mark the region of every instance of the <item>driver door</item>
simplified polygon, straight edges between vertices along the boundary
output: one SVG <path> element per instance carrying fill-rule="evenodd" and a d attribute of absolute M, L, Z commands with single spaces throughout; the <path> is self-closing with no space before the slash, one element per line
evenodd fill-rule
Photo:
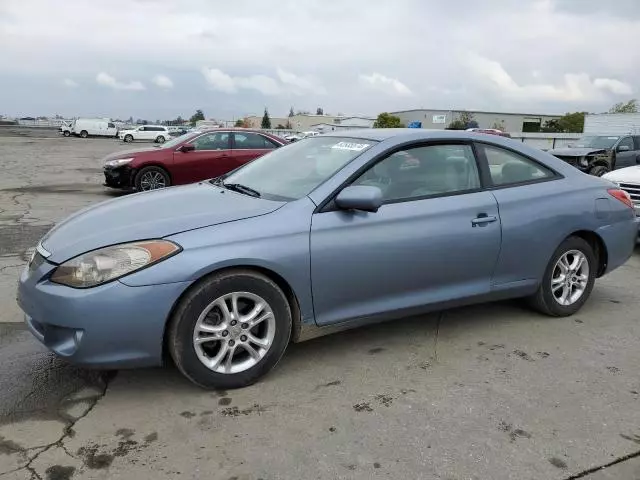
<path fill-rule="evenodd" d="M 377 212 L 345 211 L 330 208 L 313 215 L 310 240 L 312 289 L 316 322 L 320 325 L 334 324 L 352 319 L 370 319 L 379 316 L 397 316 L 454 300 L 488 293 L 501 242 L 501 229 L 497 201 L 489 191 L 482 191 L 476 159 L 468 144 L 418 146 L 390 155 L 362 174 L 352 185 L 376 185 L 383 193 L 383 204 Z"/>
<path fill-rule="evenodd" d="M 616 149 L 615 158 L 615 169 L 618 169 L 636 165 L 636 159 L 640 154 L 640 145 L 636 146 L 633 137 L 629 136 L 624 136 L 618 143 L 615 148 Z"/>
<path fill-rule="evenodd" d="M 215 178 L 235 168 L 233 159 L 231 155 L 231 137 L 229 132 L 208 132 L 194 139 L 189 143 L 194 146 L 194 150 L 184 152 L 180 151 L 174 151 L 174 165 L 176 180 L 180 183 L 191 183 L 213 178 Z"/>

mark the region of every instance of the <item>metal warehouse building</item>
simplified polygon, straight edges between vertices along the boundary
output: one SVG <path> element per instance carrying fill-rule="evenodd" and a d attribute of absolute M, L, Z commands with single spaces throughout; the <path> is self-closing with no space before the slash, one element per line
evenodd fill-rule
<path fill-rule="evenodd" d="M 422 128 L 431 129 L 444 129 L 453 121 L 458 119 L 462 113 L 469 113 L 473 115 L 473 120 L 478 123 L 478 128 L 497 128 L 507 132 L 539 132 L 540 128 L 546 121 L 560 118 L 560 115 L 535 114 L 523 113 L 509 113 L 478 111 L 447 110 L 416 109 L 412 110 L 399 111 L 390 113 L 400 118 L 406 126 L 413 122 L 421 122 Z"/>

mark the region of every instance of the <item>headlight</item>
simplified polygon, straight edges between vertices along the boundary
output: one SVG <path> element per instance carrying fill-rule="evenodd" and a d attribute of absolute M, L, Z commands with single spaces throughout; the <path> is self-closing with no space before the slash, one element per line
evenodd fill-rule
<path fill-rule="evenodd" d="M 90 288 L 114 280 L 166 259 L 180 251 L 180 247 L 172 242 L 163 240 L 149 240 L 111 246 L 83 254 L 68 261 L 58 266 L 51 277 L 50 281 L 76 288 Z"/>
<path fill-rule="evenodd" d="M 124 165 L 129 163 L 135 159 L 132 157 L 130 158 L 126 158 L 107 161 L 105 164 L 107 166 L 116 167 Z"/>

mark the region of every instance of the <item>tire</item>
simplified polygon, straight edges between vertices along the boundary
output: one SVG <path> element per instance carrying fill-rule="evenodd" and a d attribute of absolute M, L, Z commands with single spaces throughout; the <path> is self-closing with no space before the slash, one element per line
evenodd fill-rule
<path fill-rule="evenodd" d="M 584 304 L 590 295 L 594 285 L 598 267 L 597 258 L 590 244 L 581 238 L 572 236 L 564 240 L 554 253 L 546 269 L 538 290 L 530 299 L 533 308 L 546 315 L 557 317 L 569 316 L 577 312 Z M 585 262 L 588 272 L 582 267 L 571 278 L 577 278 L 581 276 L 585 278 L 582 282 L 576 283 L 573 288 L 583 288 L 582 293 L 574 300 L 568 299 L 572 303 L 562 304 L 561 300 L 567 288 L 572 292 L 572 287 L 566 285 L 565 281 L 561 280 L 563 272 L 559 264 L 561 259 L 567 255 L 569 262 L 579 256 L 577 253 L 571 254 L 578 251 L 583 257 L 583 266 Z M 552 280 L 556 284 L 557 292 L 553 292 Z"/>
<path fill-rule="evenodd" d="M 163 144 L 165 141 L 165 137 L 161 135 L 156 138 L 156 143 Z"/>
<path fill-rule="evenodd" d="M 596 165 L 590 169 L 588 173 L 591 175 L 595 176 L 600 177 L 610 171 L 609 167 L 608 167 L 604 165 Z"/>
<path fill-rule="evenodd" d="M 129 143 L 134 141 L 133 136 L 130 134 L 126 134 L 128 135 L 125 135 L 124 139 L 123 139 L 125 143 Z"/>
<path fill-rule="evenodd" d="M 289 342 L 292 326 L 292 313 L 286 297 L 280 288 L 267 277 L 251 270 L 236 270 L 207 277 L 181 299 L 171 319 L 167 332 L 167 339 L 170 354 L 180 372 L 192 382 L 204 388 L 227 389 L 244 387 L 254 383 L 269 372 L 280 361 Z M 234 295 L 238 296 L 237 304 L 240 317 L 233 325 L 233 316 L 225 316 L 219 306 L 223 301 L 229 311 L 233 311 L 231 300 Z M 256 298 L 266 306 L 255 315 L 256 319 L 265 318 L 251 328 L 248 313 L 256 308 Z M 216 333 L 199 330 L 202 325 L 215 328 Z M 263 342 L 264 348 L 252 342 L 251 338 Z M 255 352 L 253 357 L 243 346 L 247 345 Z M 208 339 L 203 342 L 196 342 L 196 337 Z M 210 366 L 205 365 L 205 361 L 210 362 Z M 247 300 L 250 295 L 255 298 Z"/>
<path fill-rule="evenodd" d="M 138 191 L 150 191 L 171 186 L 171 182 L 169 174 L 163 168 L 154 166 L 149 166 L 141 169 L 137 174 L 135 178 L 135 186 Z"/>
<path fill-rule="evenodd" d="M 63 133 L 64 137 L 70 137 L 70 132 L 67 130 L 66 129 Z"/>
<path fill-rule="evenodd" d="M 82 130 L 80 133 L 80 137 L 86 139 L 88 136 L 88 132 L 86 130 Z"/>

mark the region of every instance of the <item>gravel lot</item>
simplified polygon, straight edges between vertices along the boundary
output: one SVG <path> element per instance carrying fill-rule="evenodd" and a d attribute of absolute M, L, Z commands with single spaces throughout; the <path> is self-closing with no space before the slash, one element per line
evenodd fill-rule
<path fill-rule="evenodd" d="M 36 133 L 20 137 L 0 136 L 0 302 L 0 479 L 143 478 L 281 479 L 390 478 L 451 479 L 640 479 L 640 327 L 637 309 L 640 284 L 640 249 L 625 266 L 599 281 L 586 307 L 573 318 L 551 319 L 530 312 L 518 302 L 476 306 L 364 328 L 292 346 L 277 369 L 259 384 L 237 391 L 205 392 L 184 381 L 171 366 L 159 369 L 115 372 L 93 372 L 74 368 L 50 356 L 25 330 L 14 300 L 16 279 L 25 262 L 25 252 L 56 222 L 79 208 L 119 195 L 102 188 L 101 158 L 110 152 L 131 147 L 109 139 L 42 138 Z"/>

